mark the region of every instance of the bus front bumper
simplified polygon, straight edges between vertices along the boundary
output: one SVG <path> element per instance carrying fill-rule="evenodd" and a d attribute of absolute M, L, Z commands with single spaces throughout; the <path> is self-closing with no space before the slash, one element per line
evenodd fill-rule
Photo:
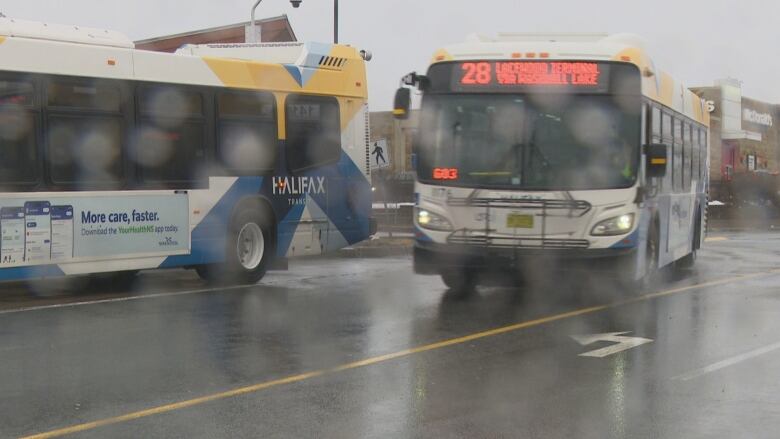
<path fill-rule="evenodd" d="M 494 248 L 474 246 L 445 244 L 417 241 L 414 246 L 413 255 L 414 271 L 418 274 L 438 274 L 450 270 L 472 269 L 477 270 L 508 270 L 515 271 L 538 268 L 553 271 L 576 271 L 614 273 L 623 271 L 635 261 L 637 248 L 567 249 L 519 248 Z"/>

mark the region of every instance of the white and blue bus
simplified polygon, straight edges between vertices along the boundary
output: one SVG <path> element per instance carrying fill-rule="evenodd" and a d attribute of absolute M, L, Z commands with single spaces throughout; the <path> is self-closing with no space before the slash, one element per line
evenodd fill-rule
<path fill-rule="evenodd" d="M 497 267 L 520 269 L 539 266 L 606 271 L 634 284 L 668 264 L 691 265 L 705 233 L 708 168 L 708 114 L 701 99 L 657 69 L 636 38 L 628 35 L 548 35 L 504 34 L 496 38 L 476 37 L 436 52 L 426 75 L 408 74 L 401 82 L 422 90 L 420 128 L 414 146 L 417 156 L 414 268 L 417 273 L 440 274 L 447 285 L 456 289 L 475 285 L 482 270 Z M 410 88 L 402 87 L 396 95 L 395 115 L 400 118 L 408 117 Z"/>
<path fill-rule="evenodd" d="M 281 266 L 287 257 L 324 253 L 364 240 L 372 233 L 367 94 L 364 54 L 351 47 L 327 44 L 296 43 L 184 46 L 174 54 L 137 50 L 125 36 L 107 31 L 3 19 L 0 30 L 0 281 L 174 267 L 194 268 L 203 278 L 256 283 L 269 268 Z"/>

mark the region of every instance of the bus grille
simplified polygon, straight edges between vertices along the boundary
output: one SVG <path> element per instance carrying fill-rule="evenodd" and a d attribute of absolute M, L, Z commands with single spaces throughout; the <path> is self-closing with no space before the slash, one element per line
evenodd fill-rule
<path fill-rule="evenodd" d="M 461 230 L 452 233 L 447 239 L 448 244 L 500 249 L 588 249 L 590 244 L 587 240 L 577 239 L 556 239 L 533 237 L 523 237 L 493 236 L 481 234 L 474 234 L 467 230 Z"/>
<path fill-rule="evenodd" d="M 450 234 L 446 240 L 449 244 L 491 248 L 516 249 L 587 249 L 590 245 L 589 241 L 582 239 L 570 239 L 548 238 L 547 221 L 549 217 L 582 217 L 591 210 L 592 205 L 585 201 L 570 198 L 564 199 L 515 199 L 472 197 L 462 198 L 449 197 L 446 202 L 450 206 L 484 208 L 485 216 L 485 227 L 481 229 L 460 229 Z M 540 234 L 533 236 L 519 236 L 493 235 L 490 223 L 491 209 L 508 209 L 515 210 L 526 209 L 535 216 L 541 218 Z"/>
<path fill-rule="evenodd" d="M 451 197 L 447 199 L 448 206 L 469 207 L 476 207 L 514 209 L 533 209 L 543 211 L 541 212 L 566 210 L 572 216 L 580 217 L 586 214 L 592 207 L 590 203 L 580 200 L 537 199 L 515 199 L 493 198 L 461 198 Z"/>

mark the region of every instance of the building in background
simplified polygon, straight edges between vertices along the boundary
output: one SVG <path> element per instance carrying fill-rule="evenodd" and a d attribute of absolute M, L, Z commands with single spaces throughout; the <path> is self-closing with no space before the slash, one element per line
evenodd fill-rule
<path fill-rule="evenodd" d="M 778 106 L 773 104 L 742 96 L 741 82 L 733 79 L 715 81 L 715 86 L 693 88 L 692 90 L 707 102 L 711 117 L 710 136 L 710 199 L 723 199 L 729 197 L 723 192 L 730 192 L 732 182 L 750 177 L 755 181 L 760 177 L 764 180 L 780 173 L 780 139 L 777 123 Z"/>
<path fill-rule="evenodd" d="M 374 197 L 383 201 L 401 202 L 413 200 L 414 167 L 412 162 L 413 150 L 413 144 L 412 140 L 417 130 L 419 118 L 419 110 L 413 110 L 407 120 L 396 120 L 391 111 L 375 112 L 370 113 L 371 137 L 372 143 L 380 139 L 386 139 L 389 151 L 391 166 L 378 172 L 371 173 L 374 187 L 379 189 Z"/>
<path fill-rule="evenodd" d="M 166 52 L 173 52 L 185 44 L 246 43 L 249 39 L 251 30 L 249 21 L 240 23 L 164 36 L 136 41 L 135 45 L 137 49 Z M 289 42 L 298 41 L 286 15 L 256 20 L 256 31 L 258 35 L 257 42 Z"/>

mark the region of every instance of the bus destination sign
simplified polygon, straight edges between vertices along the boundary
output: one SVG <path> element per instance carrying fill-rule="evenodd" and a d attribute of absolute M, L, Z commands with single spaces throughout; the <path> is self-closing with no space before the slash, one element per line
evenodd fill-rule
<path fill-rule="evenodd" d="M 452 89 L 462 91 L 497 91 L 523 89 L 543 87 L 547 89 L 579 89 L 585 92 L 602 92 L 607 90 L 609 86 L 609 64 L 593 62 L 567 61 L 476 61 L 459 63 L 452 69 Z"/>

